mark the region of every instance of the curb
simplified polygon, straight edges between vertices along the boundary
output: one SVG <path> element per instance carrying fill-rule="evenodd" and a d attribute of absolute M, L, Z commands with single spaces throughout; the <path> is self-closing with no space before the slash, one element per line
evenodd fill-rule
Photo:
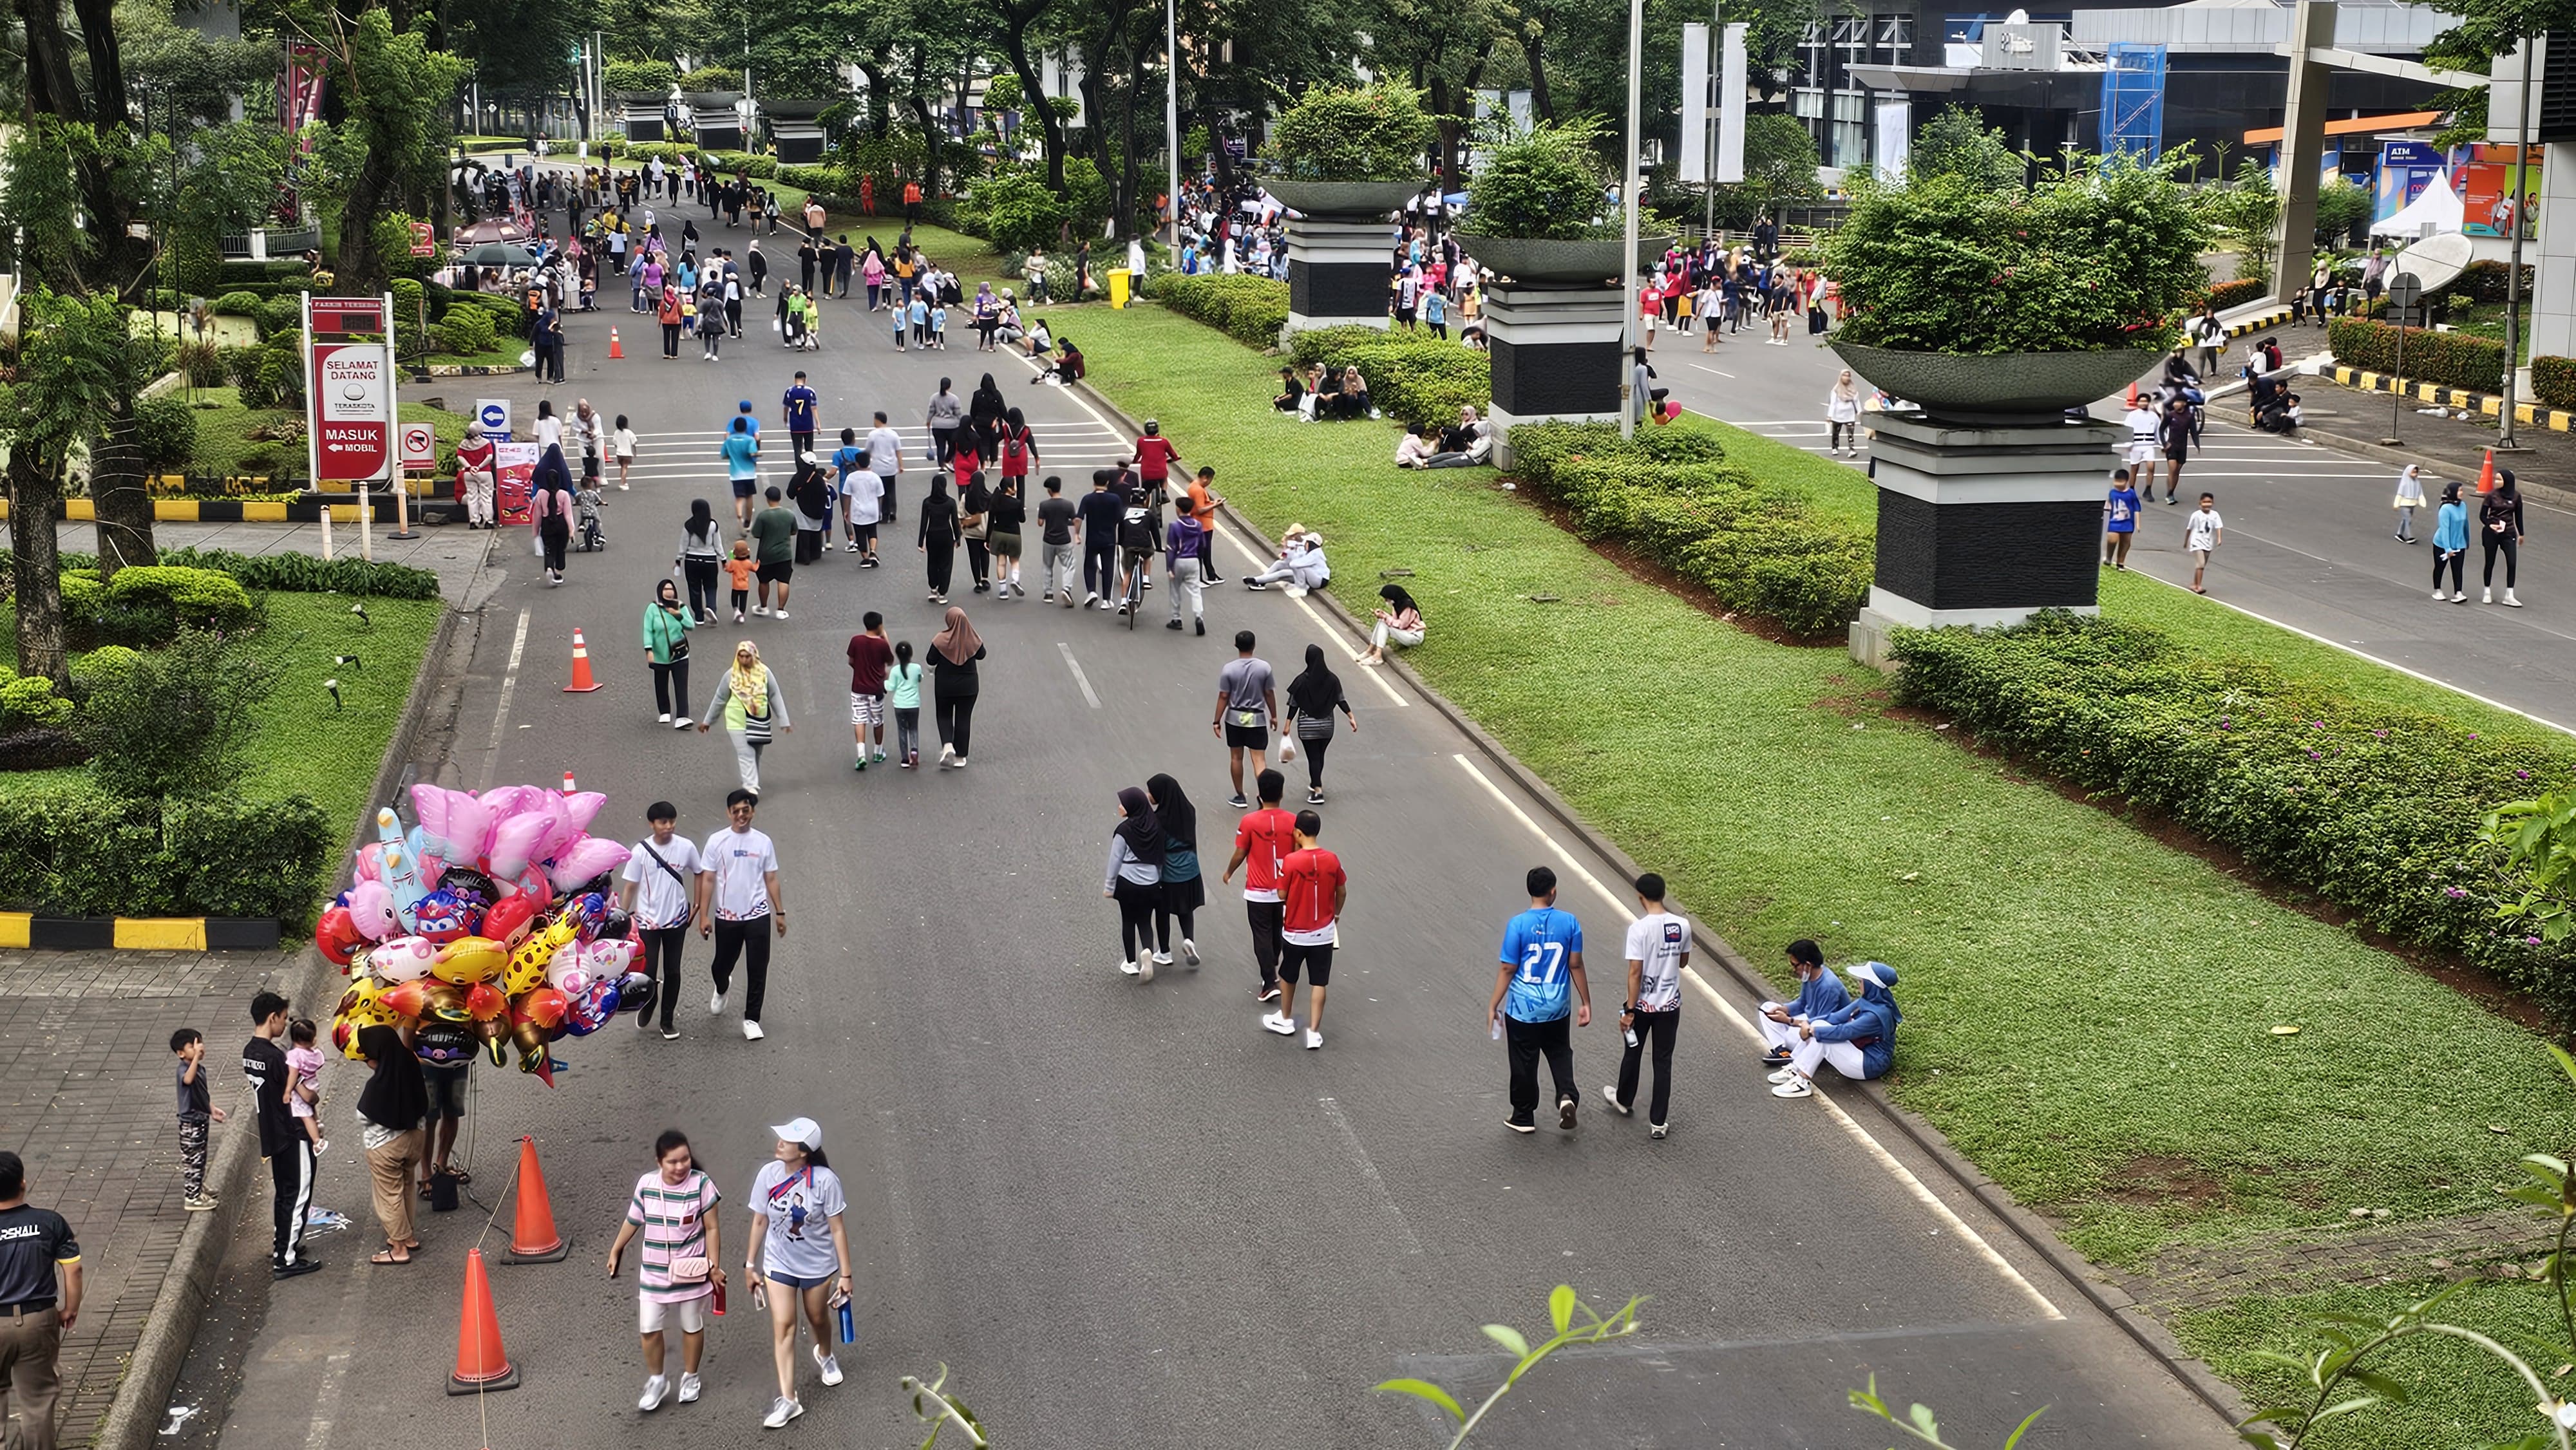
<path fill-rule="evenodd" d="M 277 950 L 281 942 L 280 923 L 274 918 L 66 918 L 0 911 L 0 948 L 55 950 L 195 951 L 218 950 Z"/>
<path fill-rule="evenodd" d="M 159 522 L 319 522 L 326 503 L 326 495 L 308 495 L 289 500 L 159 499 L 153 500 L 154 519 Z M 59 521 L 94 521 L 94 501 L 87 498 L 58 500 L 53 515 Z M 357 523 L 360 506 L 353 495 L 331 495 L 326 504 L 335 523 Z M 396 520 L 398 507 L 390 492 L 368 496 L 377 523 Z M 419 506 L 426 506 L 438 495 L 418 492 Z M 9 517 L 6 501 L 0 501 L 0 521 Z"/>
<path fill-rule="evenodd" d="M 1842 1100 L 1864 1099 L 1911 1144 L 2083 1294 L 2093 1306 L 2204 1403 L 2230 1431 L 2250 1412 L 2238 1392 L 2179 1346 L 2168 1331 L 2123 1290 L 2099 1280 L 2089 1263 L 2065 1243 L 2045 1220 L 2016 1202 L 1918 1115 L 1892 1101 L 1878 1082 L 1861 1082 L 1842 1089 Z M 1399 659 L 1391 656 L 1383 668 L 1391 669 L 1575 839 L 1631 881 L 1641 872 L 1638 864 L 1589 825 L 1566 801 L 1464 712 Z M 1739 988 L 1760 1000 L 1776 997 L 1779 991 L 1727 943 L 1707 931 L 1703 919 L 1693 914 L 1694 947 L 1721 965 Z M 1368 633 L 1329 588 L 1307 594 L 1358 640 Z M 1073 386 L 1134 433 L 1139 431 L 1135 420 L 1084 381 Z M 1276 543 L 1226 502 L 1218 511 L 1244 534 L 1270 550 Z"/>
<path fill-rule="evenodd" d="M 2495 419 L 2502 415 L 2501 396 L 2407 379 L 2337 364 L 2322 369 L 2319 374 L 2343 386 L 2369 392 L 2393 393 L 2436 405 L 2461 408 Z M 2513 412 L 2516 422 L 2564 433 L 2576 425 L 2576 413 L 2518 401 Z"/>
<path fill-rule="evenodd" d="M 2232 319 L 2222 319 L 2225 338 L 2229 340 L 2285 324 L 2292 320 L 2292 309 L 2281 303 L 2248 304 L 2257 310 L 2241 311 Z"/>
<path fill-rule="evenodd" d="M 150 1450 L 210 1296 L 258 1162 L 257 1133 L 237 1126 L 223 1137 L 210 1164 L 209 1186 L 221 1200 L 217 1210 L 190 1216 L 109 1406 L 92 1437 L 91 1450 Z M 463 614 L 451 604 L 442 614 L 371 789 L 371 800 L 386 800 L 405 774 L 437 667 L 451 645 Z M 330 985 L 340 972 L 308 944 L 299 952 L 300 967 L 286 967 L 293 1000 L 309 1002 L 336 995 Z M 373 832 L 372 819 L 363 819 L 353 828 L 337 885 L 350 879 L 356 847 Z"/>

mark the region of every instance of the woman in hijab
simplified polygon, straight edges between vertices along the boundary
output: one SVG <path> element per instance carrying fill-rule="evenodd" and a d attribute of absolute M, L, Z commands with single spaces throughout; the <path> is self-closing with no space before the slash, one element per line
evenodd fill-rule
<path fill-rule="evenodd" d="M 1009 409 L 992 373 L 986 372 L 970 398 L 968 420 L 990 440 Z"/>
<path fill-rule="evenodd" d="M 924 498 L 917 525 L 917 550 L 926 557 L 927 602 L 944 605 L 953 575 L 954 552 L 959 534 L 960 515 L 957 502 L 950 494 L 947 476 L 933 468 L 929 495 Z"/>
<path fill-rule="evenodd" d="M 2418 541 L 2413 533 L 2413 520 L 2416 510 L 2424 504 L 2425 498 L 2419 465 L 2409 464 L 2404 467 L 2397 483 L 2393 506 L 2398 514 L 2397 531 L 2393 536 L 2396 541 L 2411 545 Z"/>
<path fill-rule="evenodd" d="M 1163 900 L 1161 881 L 1167 852 L 1165 832 L 1144 790 L 1130 786 L 1118 791 L 1121 818 L 1110 841 L 1104 879 L 1104 896 L 1116 901 L 1120 916 L 1121 972 L 1150 982 L 1158 958 L 1154 950 L 1154 918 Z"/>
<path fill-rule="evenodd" d="M 961 607 L 947 608 L 942 629 L 934 635 L 925 660 L 933 675 L 935 728 L 942 742 L 940 765 L 942 769 L 961 769 L 966 767 L 971 734 L 971 720 L 979 690 L 978 662 L 986 656 L 986 646 Z"/>
<path fill-rule="evenodd" d="M 1325 798 L 1322 786 L 1325 754 L 1332 738 L 1336 708 L 1348 718 L 1352 732 L 1358 730 L 1355 713 L 1347 701 L 1339 677 L 1327 667 L 1325 652 L 1320 645 L 1308 644 L 1305 655 L 1306 667 L 1288 686 L 1289 711 L 1298 747 L 1304 750 L 1310 783 L 1307 804 L 1322 804 Z"/>
<path fill-rule="evenodd" d="M 1830 1066 L 1846 1078 L 1864 1080 L 1882 1077 L 1891 1067 L 1896 1033 L 1901 1015 L 1891 991 L 1898 978 L 1895 970 L 1879 962 L 1863 962 L 1848 972 L 1860 994 L 1843 1008 L 1800 1025 L 1789 1064 L 1770 1074 L 1774 1097 L 1801 1098 L 1812 1095 L 1810 1083 L 1820 1066 Z"/>
<path fill-rule="evenodd" d="M 420 1244 L 415 1232 L 410 1184 L 422 1157 L 428 1099 L 419 1061 L 391 1025 L 362 1026 L 356 1037 L 360 1056 L 370 1064 L 373 1072 L 358 1101 L 362 1144 L 371 1174 L 374 1209 L 385 1235 L 386 1247 L 369 1261 L 379 1265 L 407 1264 Z"/>
<path fill-rule="evenodd" d="M 2499 470 L 2496 487 L 2481 504 L 2479 514 L 2479 536 L 2484 555 L 2481 603 L 2496 603 L 2493 591 L 2495 568 L 2499 551 L 2505 560 L 2505 577 L 2502 603 L 2511 607 L 2523 607 L 2515 593 L 2519 545 L 2524 533 L 2524 508 L 2512 470 Z"/>
<path fill-rule="evenodd" d="M 969 474 L 962 488 L 959 503 L 961 523 L 974 594 L 988 592 L 990 573 L 990 513 L 993 496 L 982 470 L 978 469 Z M 972 440 L 960 439 L 960 459 L 966 458 L 968 449 L 975 448 L 980 457 L 981 433 L 971 423 Z"/>
<path fill-rule="evenodd" d="M 692 722 L 687 715 L 689 632 L 700 621 L 682 603 L 677 582 L 666 576 L 657 581 L 655 600 L 645 606 L 641 629 L 653 678 L 660 723 L 672 723 L 674 710 L 678 712 L 676 729 L 687 729 Z"/>
<path fill-rule="evenodd" d="M 799 456 L 787 495 L 794 506 L 795 524 L 794 562 L 799 565 L 815 564 L 828 545 L 832 506 L 832 490 L 825 470 L 811 451 Z"/>
<path fill-rule="evenodd" d="M 689 517 L 684 523 L 682 548 L 675 561 L 682 569 L 687 582 L 688 610 L 700 623 L 715 621 L 723 546 L 719 527 L 707 500 L 693 499 Z"/>
<path fill-rule="evenodd" d="M 575 503 L 572 476 L 559 444 L 548 444 L 532 476 L 530 506 L 538 547 L 550 587 L 561 584 Z"/>
<path fill-rule="evenodd" d="M 1160 886 L 1161 898 L 1154 913 L 1155 963 L 1168 966 L 1172 961 L 1172 919 L 1178 917 L 1181 953 L 1186 965 L 1195 971 L 1201 959 L 1193 941 L 1194 913 L 1204 904 L 1205 896 L 1200 865 L 1196 852 L 1196 810 L 1175 778 L 1165 772 L 1148 778 L 1146 793 L 1162 832 L 1164 848 Z"/>
<path fill-rule="evenodd" d="M 737 645 L 734 659 L 700 714 L 697 729 L 704 734 L 720 719 L 730 736 L 737 759 L 740 787 L 756 797 L 759 793 L 759 754 L 777 732 L 793 732 L 782 690 L 775 672 L 763 665 L 756 643 L 746 639 Z"/>
<path fill-rule="evenodd" d="M 1416 603 L 1406 590 L 1399 585 L 1390 583 L 1381 587 L 1379 594 L 1384 603 L 1373 611 L 1375 617 L 1370 648 L 1355 658 L 1357 663 L 1372 667 L 1384 663 L 1386 646 L 1391 642 L 1408 648 L 1420 645 L 1424 639 L 1427 627 Z"/>

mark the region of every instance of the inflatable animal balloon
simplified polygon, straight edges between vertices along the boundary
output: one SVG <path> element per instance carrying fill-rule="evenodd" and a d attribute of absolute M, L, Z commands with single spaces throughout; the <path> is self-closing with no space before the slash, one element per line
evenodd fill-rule
<path fill-rule="evenodd" d="M 353 879 L 363 881 L 382 881 L 384 872 L 384 843 L 380 840 L 369 842 L 359 848 L 355 856 Z"/>
<path fill-rule="evenodd" d="M 438 1021 L 461 1024 L 469 1020 L 471 1015 L 466 1006 L 464 989 L 448 983 L 436 983 L 426 988 L 428 1016 Z"/>
<path fill-rule="evenodd" d="M 449 863 L 470 863 L 485 855 L 495 818 L 490 807 L 467 792 L 450 790 L 433 785 L 415 784 L 411 793 L 425 851 Z"/>
<path fill-rule="evenodd" d="M 431 892 L 421 899 L 415 911 L 415 933 L 423 938 L 444 945 L 470 935 L 467 904 L 455 894 L 442 888 Z"/>
<path fill-rule="evenodd" d="M 317 949 L 332 963 L 345 969 L 350 966 L 357 952 L 367 945 L 367 939 L 360 933 L 348 908 L 342 905 L 335 905 L 321 912 L 315 928 L 314 938 Z"/>
<path fill-rule="evenodd" d="M 515 948 L 526 938 L 537 917 L 538 909 L 535 900 L 523 894 L 500 899 L 487 908 L 484 914 L 480 935 Z"/>
<path fill-rule="evenodd" d="M 505 1013 L 489 1019 L 479 1019 L 470 1024 L 472 1032 L 496 1068 L 507 1064 L 506 1050 L 512 1025 Z"/>
<path fill-rule="evenodd" d="M 565 1020 L 566 1031 L 574 1037 L 587 1036 L 612 1019 L 616 1013 L 619 997 L 616 983 L 603 981 L 592 984 L 588 990 L 573 1001 L 572 1008 Z"/>
<path fill-rule="evenodd" d="M 571 1000 L 564 992 L 552 987 L 539 987 L 526 994 L 520 1002 L 517 1012 L 541 1028 L 551 1028 L 563 1021 L 571 1007 Z"/>
<path fill-rule="evenodd" d="M 385 883 L 378 881 L 363 881 L 355 883 L 347 895 L 347 908 L 358 933 L 368 941 L 378 942 L 403 934 L 401 921 L 396 912 L 392 893 Z"/>
<path fill-rule="evenodd" d="M 613 840 L 585 835 L 568 842 L 553 857 L 547 869 L 550 880 L 559 891 L 568 893 L 621 864 L 629 857 L 629 849 Z"/>
<path fill-rule="evenodd" d="M 495 829 L 487 863 L 490 874 L 502 881 L 516 881 L 530 867 L 537 850 L 554 826 L 556 818 L 539 811 L 529 811 L 503 819 Z"/>
<path fill-rule="evenodd" d="M 559 797 L 560 807 L 570 829 L 567 840 L 586 831 L 605 803 L 606 795 L 598 792 L 575 792 Z"/>
<path fill-rule="evenodd" d="M 395 984 L 385 989 L 380 998 L 382 1005 L 398 1019 L 408 1020 L 422 1016 L 429 1005 L 429 985 L 420 979 Z"/>
<path fill-rule="evenodd" d="M 634 1011 L 640 1020 L 650 1016 L 657 999 L 656 981 L 652 975 L 642 972 L 629 972 L 618 979 L 620 1011 Z"/>
<path fill-rule="evenodd" d="M 486 982 L 477 982 L 467 989 L 466 1004 L 469 1015 L 477 1021 L 488 1021 L 500 1018 L 508 1008 L 508 1000 L 497 988 Z"/>
<path fill-rule="evenodd" d="M 535 1074 L 546 1061 L 546 1039 L 544 1031 L 531 1022 L 523 1022 L 511 1026 L 510 1039 L 520 1052 L 520 1067 L 523 1072 Z"/>
<path fill-rule="evenodd" d="M 505 974 L 511 955 L 500 943 L 484 937 L 465 937 L 438 948 L 436 964 L 428 970 L 440 980 L 462 986 L 471 986 L 487 982 Z"/>
<path fill-rule="evenodd" d="M 442 873 L 441 887 L 463 898 L 471 899 L 484 908 L 502 899 L 502 891 L 489 875 L 471 866 L 450 864 Z"/>
<path fill-rule="evenodd" d="M 376 823 L 380 841 L 384 844 L 383 861 L 383 883 L 390 891 L 394 907 L 405 931 L 414 930 L 414 913 L 418 901 L 428 890 L 422 881 L 416 857 L 404 838 L 399 816 L 389 807 L 378 809 Z"/>
<path fill-rule="evenodd" d="M 442 950 L 438 946 L 418 936 L 404 936 L 379 944 L 368 954 L 369 969 L 386 983 L 397 983 L 416 980 L 435 971 Z"/>
<path fill-rule="evenodd" d="M 604 936 L 591 942 L 588 955 L 588 966 L 595 978 L 616 978 L 628 975 L 640 951 L 638 944 L 631 939 L 623 937 L 611 938 Z"/>

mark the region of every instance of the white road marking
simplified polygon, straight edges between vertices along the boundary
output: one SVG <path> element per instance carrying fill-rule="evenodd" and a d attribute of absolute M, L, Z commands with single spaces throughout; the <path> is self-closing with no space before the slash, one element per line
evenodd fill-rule
<path fill-rule="evenodd" d="M 483 788 L 490 788 L 497 766 L 498 753 L 505 734 L 511 703 L 518 677 L 530 621 L 530 609 L 523 607 L 518 616 L 514 637 L 501 685 L 499 701 L 487 749 L 487 759 Z"/>
<path fill-rule="evenodd" d="M 1697 370 L 1733 380 L 1736 375 L 1705 365 L 1693 363 L 1687 365 Z"/>
<path fill-rule="evenodd" d="M 2063 1320 L 2064 1314 L 1922 1181 L 1818 1086 L 1814 1097 L 1854 1141 L 1990 1265 L 2031 1300 L 2048 1320 Z M 1461 752 L 1452 757 L 1517 820 L 1552 850 L 1562 863 L 1613 907 L 1622 920 L 1634 919 L 1632 904 L 1620 898 Z M 1723 1016 L 1758 1044 L 1760 1032 L 1694 968 L 1685 968 L 1683 974 Z"/>
<path fill-rule="evenodd" d="M 1090 707 L 1096 710 L 1102 708 L 1102 703 L 1070 648 L 1069 643 L 1059 642 L 1058 648 Z"/>
<path fill-rule="evenodd" d="M 1364 1178 L 1384 1204 L 1408 1255 L 1422 1255 L 1423 1246 L 1385 1185 L 1380 1174 L 1335 1098 L 1327 1096 L 1319 1099 L 1320 1106 L 1356 1160 Z"/>

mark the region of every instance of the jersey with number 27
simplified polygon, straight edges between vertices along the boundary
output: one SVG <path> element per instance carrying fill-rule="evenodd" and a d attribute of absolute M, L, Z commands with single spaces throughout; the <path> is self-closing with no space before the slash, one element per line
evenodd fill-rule
<path fill-rule="evenodd" d="M 1550 907 L 1528 909 L 1510 919 L 1503 937 L 1499 960 L 1515 969 L 1507 990 L 1504 1012 L 1521 1022 L 1547 1022 L 1568 1016 L 1572 1010 L 1570 975 L 1574 956 L 1582 950 L 1582 930 L 1572 914 Z"/>

